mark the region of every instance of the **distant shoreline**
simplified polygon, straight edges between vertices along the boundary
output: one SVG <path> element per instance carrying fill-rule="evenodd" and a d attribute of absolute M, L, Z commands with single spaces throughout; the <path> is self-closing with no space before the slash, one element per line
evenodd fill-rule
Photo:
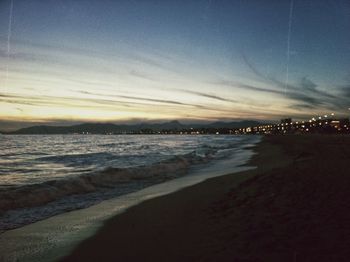
<path fill-rule="evenodd" d="M 178 133 L 189 134 L 206 134 L 225 133 L 229 134 L 233 129 L 257 125 L 262 124 L 259 122 L 251 120 L 247 120 L 228 122 L 218 122 L 198 124 L 185 124 L 175 120 L 175 121 L 156 123 L 121 124 L 105 123 L 88 123 L 66 126 L 36 125 L 11 131 L 0 131 L 0 133 L 7 134 L 82 134 L 174 134 Z"/>
<path fill-rule="evenodd" d="M 257 135 L 271 134 L 350 134 L 350 123 L 349 118 L 341 118 L 335 117 L 333 113 L 331 116 L 326 115 L 303 121 L 294 121 L 290 118 L 282 119 L 280 123 L 275 124 L 269 123 L 262 123 L 255 121 L 248 120 L 232 122 L 216 122 L 208 124 L 183 124 L 178 121 L 174 121 L 159 123 L 143 123 L 131 125 L 119 125 L 111 123 L 89 123 L 67 126 L 58 126 L 44 125 L 32 126 L 8 132 L 0 130 L 0 134 L 28 134 L 59 135 L 63 134 L 76 135 L 99 135 L 122 135 L 126 134 L 137 135 L 215 135 L 223 134 L 232 135 L 259 134 Z"/>

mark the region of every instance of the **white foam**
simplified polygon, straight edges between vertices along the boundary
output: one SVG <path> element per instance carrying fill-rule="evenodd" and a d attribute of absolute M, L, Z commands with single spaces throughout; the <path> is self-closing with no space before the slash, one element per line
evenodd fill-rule
<path fill-rule="evenodd" d="M 218 161 L 213 165 L 204 166 L 199 169 L 193 169 L 188 175 L 146 188 L 142 190 L 105 201 L 91 207 L 62 214 L 16 229 L 8 231 L 0 235 L 0 261 L 55 261 L 70 253 L 73 248 L 79 243 L 96 232 L 102 226 L 104 221 L 124 211 L 128 208 L 149 199 L 168 194 L 203 181 L 209 178 L 220 176 L 230 173 L 252 169 L 255 167 L 240 166 L 247 162 L 253 154 L 252 150 L 240 149 L 234 154 L 233 158 Z M 255 137 L 251 143 L 256 143 L 260 141 L 260 137 Z"/>

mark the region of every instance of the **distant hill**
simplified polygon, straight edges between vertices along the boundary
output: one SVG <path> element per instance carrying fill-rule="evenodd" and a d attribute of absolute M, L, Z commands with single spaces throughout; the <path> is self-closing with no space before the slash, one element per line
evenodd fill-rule
<path fill-rule="evenodd" d="M 233 129 L 260 125 L 261 123 L 249 120 L 232 122 L 218 122 L 207 124 L 183 124 L 176 120 L 174 121 L 159 123 L 144 123 L 129 125 L 122 125 L 107 123 L 87 123 L 69 126 L 55 126 L 41 125 L 24 128 L 11 132 L 7 132 L 7 134 L 72 134 L 77 133 L 104 134 L 112 133 L 116 134 L 123 133 L 148 133 L 166 131 L 172 131 L 191 130 L 191 128 L 198 129 L 206 129 L 210 130 L 217 129 Z"/>
<path fill-rule="evenodd" d="M 244 121 L 230 122 L 215 122 L 208 125 L 207 126 L 207 127 L 214 128 L 232 128 L 230 129 L 237 128 L 242 128 L 256 126 L 263 124 L 261 123 L 256 121 L 248 120 L 242 120 Z"/>

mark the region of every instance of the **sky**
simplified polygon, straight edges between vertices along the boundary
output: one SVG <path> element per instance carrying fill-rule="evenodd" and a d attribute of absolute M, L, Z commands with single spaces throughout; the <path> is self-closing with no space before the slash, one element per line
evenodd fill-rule
<path fill-rule="evenodd" d="M 344 115 L 350 113 L 350 2 L 346 0 L 242 0 L 220 1 L 210 0 L 176 1 L 48 0 L 0 0 L 0 124 L 4 130 L 12 124 L 46 122 L 50 123 L 99 122 L 122 122 L 176 120 L 187 122 L 250 119 L 270 121 L 286 117 L 297 119 L 333 112 Z"/>

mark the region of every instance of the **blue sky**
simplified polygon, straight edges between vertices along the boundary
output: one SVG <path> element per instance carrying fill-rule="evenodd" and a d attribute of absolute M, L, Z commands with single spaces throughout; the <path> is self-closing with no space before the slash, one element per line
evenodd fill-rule
<path fill-rule="evenodd" d="M 9 25 L 11 1 L 0 1 L 0 118 L 4 121 L 127 121 L 176 119 L 190 121 L 205 121 L 247 119 L 275 120 L 282 117 L 291 116 L 297 119 L 310 115 L 334 112 L 341 114 L 347 113 L 350 106 L 350 2 L 343 0 L 247 1 L 123 1 L 13 0 L 12 21 Z"/>

